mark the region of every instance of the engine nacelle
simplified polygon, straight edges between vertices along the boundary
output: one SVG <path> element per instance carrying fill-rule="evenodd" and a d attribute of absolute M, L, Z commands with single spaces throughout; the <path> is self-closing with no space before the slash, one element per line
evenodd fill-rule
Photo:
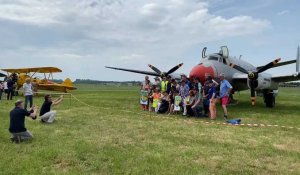
<path fill-rule="evenodd" d="M 271 76 L 267 75 L 262 75 L 264 76 L 258 75 L 260 76 L 256 79 L 258 80 L 255 80 L 255 90 L 271 89 L 275 89 L 277 87 L 271 87 L 273 86 L 271 78 Z M 250 89 L 250 83 L 248 79 L 248 86 Z"/>

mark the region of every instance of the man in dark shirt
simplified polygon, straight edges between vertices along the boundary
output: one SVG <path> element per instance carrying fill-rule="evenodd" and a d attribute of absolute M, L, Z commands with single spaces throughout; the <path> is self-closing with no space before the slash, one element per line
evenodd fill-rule
<path fill-rule="evenodd" d="M 53 123 L 54 120 L 56 115 L 56 111 L 51 111 L 51 107 L 52 105 L 56 105 L 60 104 L 63 100 L 63 96 L 61 96 L 57 99 L 53 101 L 52 102 L 52 98 L 51 95 L 48 94 L 44 96 L 45 100 L 41 108 L 40 112 L 41 122 L 48 123 Z"/>
<path fill-rule="evenodd" d="M 10 124 L 9 131 L 12 135 L 11 140 L 16 142 L 17 143 L 21 142 L 22 141 L 27 140 L 32 138 L 32 134 L 25 128 L 25 116 L 30 116 L 34 121 L 36 118 L 36 113 L 38 108 L 37 107 L 33 107 L 30 111 L 30 112 L 24 109 L 23 101 L 19 100 L 18 99 L 15 103 L 15 107 L 10 113 Z"/>
<path fill-rule="evenodd" d="M 8 87 L 7 92 L 7 100 L 12 100 L 13 95 L 14 91 L 14 87 L 15 83 L 11 78 L 7 81 L 7 89 Z"/>

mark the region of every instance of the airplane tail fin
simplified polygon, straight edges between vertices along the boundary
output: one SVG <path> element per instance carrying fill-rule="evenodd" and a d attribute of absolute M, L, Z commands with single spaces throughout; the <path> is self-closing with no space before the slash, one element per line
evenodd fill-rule
<path fill-rule="evenodd" d="M 299 73 L 300 59 L 300 46 L 298 46 L 297 51 L 296 65 L 296 72 Z"/>
<path fill-rule="evenodd" d="M 65 86 L 69 86 L 73 87 L 73 83 L 72 83 L 71 79 L 67 78 L 68 79 L 65 79 L 63 83 L 61 84 Z"/>

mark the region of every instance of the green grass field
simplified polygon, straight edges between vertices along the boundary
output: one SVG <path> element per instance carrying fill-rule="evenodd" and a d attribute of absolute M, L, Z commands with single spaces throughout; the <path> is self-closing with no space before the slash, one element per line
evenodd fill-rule
<path fill-rule="evenodd" d="M 89 107 L 72 99 L 72 105 L 66 97 L 64 103 L 54 109 L 58 111 L 56 121 L 51 125 L 45 125 L 36 120 L 26 119 L 26 128 L 33 133 L 34 139 L 30 142 L 18 144 L 10 143 L 8 130 L 9 120 L 9 112 L 13 107 L 13 101 L 0 101 L 0 115 L 1 119 L 0 132 L 0 174 L 109 174 L 255 174 L 300 174 L 300 88 L 280 88 L 276 109 L 266 109 L 260 97 L 256 106 L 251 106 L 248 92 L 236 94 L 235 98 L 239 100 L 239 104 L 229 107 L 229 118 L 241 118 L 243 123 L 279 125 L 270 127 L 231 126 L 206 123 L 208 119 L 187 118 L 180 115 L 173 116 L 149 114 L 148 112 L 142 112 L 138 104 L 139 94 L 138 87 L 103 87 L 92 85 L 78 85 L 79 89 L 73 93 L 80 101 L 96 107 Z M 218 118 L 216 122 L 223 122 L 220 106 L 218 106 Z M 40 106 L 42 102 L 43 97 L 35 97 L 34 102 Z"/>

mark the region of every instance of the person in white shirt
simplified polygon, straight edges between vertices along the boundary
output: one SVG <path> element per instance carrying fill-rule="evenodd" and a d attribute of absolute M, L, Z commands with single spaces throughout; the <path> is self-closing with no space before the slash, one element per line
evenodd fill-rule
<path fill-rule="evenodd" d="M 7 94 L 8 92 L 8 88 L 6 79 L 3 83 L 3 85 L 4 93 Z"/>
<path fill-rule="evenodd" d="M 32 107 L 33 103 L 33 87 L 31 83 L 31 79 L 30 78 L 26 78 L 26 81 L 23 85 L 25 100 L 24 110 L 25 109 L 27 109 L 28 102 L 29 100 L 29 104 L 30 108 Z"/>

